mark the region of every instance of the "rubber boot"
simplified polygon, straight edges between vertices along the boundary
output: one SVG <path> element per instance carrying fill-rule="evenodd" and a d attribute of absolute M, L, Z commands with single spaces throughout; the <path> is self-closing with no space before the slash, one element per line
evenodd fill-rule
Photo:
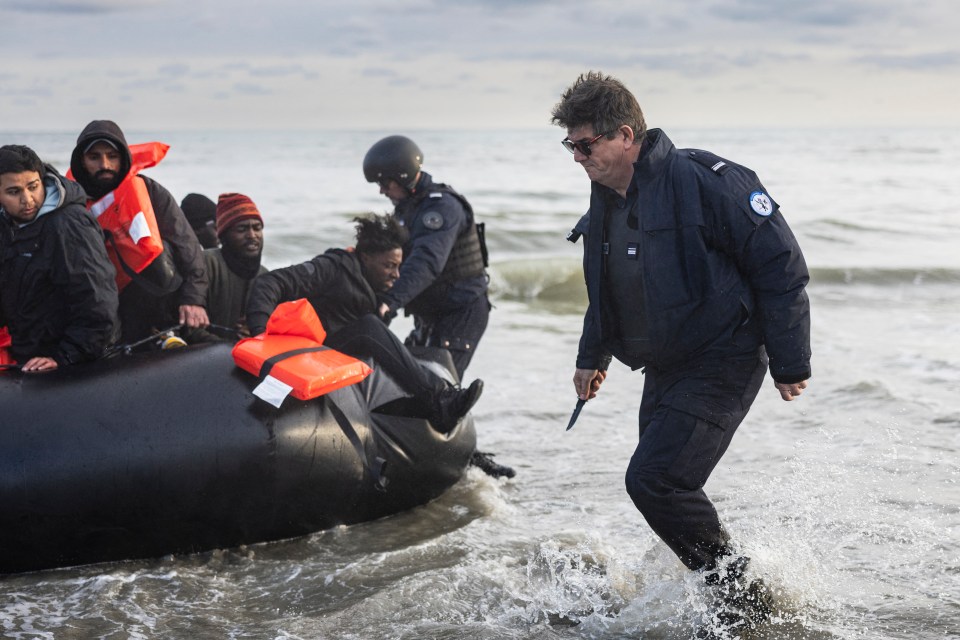
<path fill-rule="evenodd" d="M 761 579 L 757 578 L 749 581 L 745 574 L 750 560 L 742 555 L 730 560 L 716 569 L 707 571 L 704 576 L 705 583 L 715 587 L 712 618 L 708 626 L 698 632 L 697 638 L 716 638 L 721 630 L 729 636 L 736 637 L 743 631 L 754 630 L 767 621 L 773 610 L 773 600 L 769 589 Z"/>

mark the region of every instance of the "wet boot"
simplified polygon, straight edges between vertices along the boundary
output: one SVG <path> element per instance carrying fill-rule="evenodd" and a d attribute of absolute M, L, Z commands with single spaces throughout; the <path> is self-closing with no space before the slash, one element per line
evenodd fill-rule
<path fill-rule="evenodd" d="M 494 478 L 506 477 L 507 478 L 513 478 L 516 474 L 515 470 L 510 467 L 496 463 L 492 459 L 496 454 L 477 451 L 474 451 L 469 464 L 478 468 L 486 474 Z"/>
<path fill-rule="evenodd" d="M 773 599 L 769 589 L 760 578 L 748 581 L 745 574 L 750 559 L 742 556 L 732 560 L 723 567 L 706 572 L 704 579 L 707 584 L 715 587 L 711 619 L 697 634 L 697 638 L 707 639 L 725 637 L 738 637 L 742 632 L 756 629 L 769 619 L 773 610 Z"/>
<path fill-rule="evenodd" d="M 483 381 L 477 378 L 468 388 L 464 389 L 452 386 L 448 386 L 434 395 L 430 420 L 434 428 L 441 433 L 447 434 L 453 430 L 461 420 L 477 402 L 483 391 Z"/>

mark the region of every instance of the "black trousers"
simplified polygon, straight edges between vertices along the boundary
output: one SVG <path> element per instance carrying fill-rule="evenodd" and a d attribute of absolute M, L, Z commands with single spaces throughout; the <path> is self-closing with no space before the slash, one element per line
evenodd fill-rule
<path fill-rule="evenodd" d="M 415 315 L 415 328 L 406 340 L 406 344 L 411 345 L 446 348 L 450 353 L 457 371 L 458 378 L 462 380 L 465 372 L 487 327 L 491 306 L 486 295 L 482 295 L 473 302 L 454 312 L 435 315 Z"/>
<path fill-rule="evenodd" d="M 445 380 L 420 364 L 390 329 L 376 315 L 368 314 L 347 325 L 325 339 L 324 345 L 357 358 L 372 358 L 378 366 L 382 367 L 405 391 L 426 402 L 448 385 Z"/>
<path fill-rule="evenodd" d="M 727 449 L 734 434 L 757 395 L 767 370 L 767 359 L 762 347 L 757 353 L 743 358 L 706 360 L 690 364 L 677 370 L 665 371 L 647 368 L 639 416 L 640 438 L 625 475 L 627 491 L 653 531 L 667 544 L 687 567 L 694 570 L 712 568 L 720 557 L 731 553 L 729 537 L 703 487 L 715 467 Z"/>

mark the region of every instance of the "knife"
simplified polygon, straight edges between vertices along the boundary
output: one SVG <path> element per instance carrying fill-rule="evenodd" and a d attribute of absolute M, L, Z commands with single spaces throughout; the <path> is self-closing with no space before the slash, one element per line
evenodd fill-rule
<path fill-rule="evenodd" d="M 568 431 L 572 428 L 577 420 L 582 409 L 586 401 L 582 399 L 578 399 L 574 410 L 567 426 L 566 429 Z"/>

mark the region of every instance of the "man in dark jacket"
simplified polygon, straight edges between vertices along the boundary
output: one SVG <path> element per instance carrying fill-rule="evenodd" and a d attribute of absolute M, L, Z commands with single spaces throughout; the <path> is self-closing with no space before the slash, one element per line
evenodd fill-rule
<path fill-rule="evenodd" d="M 204 306 L 207 284 L 201 246 L 177 203 L 166 189 L 152 179 L 138 174 L 145 184 L 165 250 L 153 263 L 120 293 L 121 338 L 125 343 L 148 337 L 151 332 L 179 323 L 189 328 L 203 327 L 210 324 Z M 113 121 L 99 120 L 88 124 L 80 134 L 71 156 L 71 172 L 93 201 L 97 201 L 118 187 L 131 170 L 132 157 L 123 132 Z M 161 284 L 148 285 L 153 271 L 159 272 L 165 265 L 171 265 Z"/>
<path fill-rule="evenodd" d="M 325 345 L 355 357 L 370 357 L 406 391 L 412 394 L 424 408 L 433 425 L 442 432 L 450 432 L 480 397 L 484 383 L 477 379 L 466 389 L 457 388 L 418 363 L 377 315 L 378 296 L 388 291 L 398 279 L 407 233 L 392 217 L 357 218 L 357 244 L 354 250 L 331 249 L 307 262 L 267 273 L 254 281 L 247 308 L 246 316 L 252 335 L 264 332 L 270 315 L 279 303 L 306 297 L 316 311 L 327 334 Z"/>
<path fill-rule="evenodd" d="M 7 325 L 12 338 L 11 352 L 26 372 L 45 371 L 98 358 L 116 339 L 119 332 L 117 291 L 113 266 L 107 256 L 100 227 L 85 207 L 85 194 L 76 183 L 63 179 L 51 166 L 45 166 L 30 148 L 19 145 L 8 145 L 0 148 L 0 326 Z"/>
<path fill-rule="evenodd" d="M 219 328 L 233 330 L 232 334 L 226 336 L 215 333 L 218 329 L 198 329 L 185 333 L 184 337 L 188 343 L 217 341 L 221 339 L 236 339 L 250 335 L 245 316 L 247 302 L 255 277 L 268 272 L 261 264 L 263 245 L 263 218 L 257 207 L 249 197 L 238 193 L 226 193 L 219 196 L 215 209 L 216 233 L 223 246 L 217 248 L 207 249 L 203 253 L 209 284 L 207 292 L 206 308 L 211 324 Z"/>
<path fill-rule="evenodd" d="M 363 161 L 364 174 L 368 182 L 377 182 L 381 191 L 395 206 L 394 214 L 409 231 L 410 239 L 404 249 L 404 260 L 399 279 L 391 289 L 380 296 L 379 315 L 389 320 L 401 307 L 414 315 L 415 329 L 407 340 L 408 344 L 441 347 L 451 351 L 458 373 L 462 377 L 488 324 L 490 305 L 487 295 L 486 251 L 470 205 L 465 198 L 445 184 L 434 182 L 428 173 L 421 171 L 423 154 L 413 141 L 403 136 L 390 136 L 380 140 L 369 149 Z"/>
<path fill-rule="evenodd" d="M 752 171 L 701 150 L 677 150 L 661 130 L 647 130 L 639 104 L 622 82 L 592 71 L 579 77 L 554 108 L 553 121 L 568 131 L 563 143 L 593 182 L 590 209 L 569 236 L 572 241 L 584 236 L 584 270 L 589 299 L 573 380 L 579 399 L 588 400 L 597 394 L 612 355 L 635 370 L 642 367 L 646 376 L 640 410 L 640 440 L 626 474 L 627 491 L 651 527 L 691 570 L 705 570 L 707 582 L 720 585 L 732 624 L 754 624 L 769 614 L 761 583 L 745 584 L 743 576 L 747 561 L 736 552 L 703 488 L 757 394 L 768 367 L 784 401 L 800 396 L 810 375 L 809 301 L 805 292 L 808 274 L 802 253 L 778 207 Z"/>

